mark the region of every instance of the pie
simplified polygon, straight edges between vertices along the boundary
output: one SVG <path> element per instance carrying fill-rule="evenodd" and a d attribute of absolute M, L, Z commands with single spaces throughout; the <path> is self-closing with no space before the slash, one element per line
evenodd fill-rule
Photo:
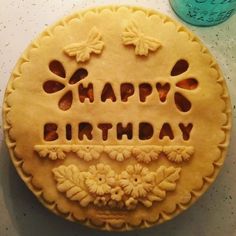
<path fill-rule="evenodd" d="M 106 230 L 115 230 L 122 231 L 148 227 L 171 219 L 194 203 L 206 190 L 215 179 L 224 161 L 229 141 L 231 125 L 231 107 L 227 87 L 219 67 L 214 58 L 196 36 L 179 23 L 155 11 L 136 7 L 111 6 L 92 9 L 65 17 L 47 29 L 28 47 L 19 60 L 11 76 L 6 90 L 3 109 L 5 137 L 12 161 L 23 181 L 46 208 L 70 221 L 80 222 L 88 226 Z"/>

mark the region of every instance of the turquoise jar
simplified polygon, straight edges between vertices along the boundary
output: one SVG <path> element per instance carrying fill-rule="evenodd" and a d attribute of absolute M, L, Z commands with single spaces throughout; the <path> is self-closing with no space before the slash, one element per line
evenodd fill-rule
<path fill-rule="evenodd" d="M 234 14 L 236 7 L 236 0 L 169 0 L 172 7 L 176 14 L 185 21 L 193 25 L 204 26 L 216 25 L 226 20 L 231 16 Z"/>

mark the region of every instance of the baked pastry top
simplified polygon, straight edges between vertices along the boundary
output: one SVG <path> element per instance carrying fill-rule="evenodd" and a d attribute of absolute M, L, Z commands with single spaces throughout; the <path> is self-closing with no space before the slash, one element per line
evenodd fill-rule
<path fill-rule="evenodd" d="M 224 161 L 229 140 L 231 124 L 231 111 L 229 95 L 220 69 L 213 57 L 195 35 L 178 23 L 166 16 L 154 11 L 141 8 L 120 6 L 111 6 L 92 9 L 66 17 L 47 29 L 28 47 L 19 60 L 12 74 L 6 90 L 3 111 L 5 136 L 12 160 L 20 176 L 30 189 L 48 209 L 69 220 L 81 222 L 86 225 L 107 230 L 129 230 L 137 227 L 141 228 L 164 222 L 186 209 L 200 197 L 214 180 Z"/>

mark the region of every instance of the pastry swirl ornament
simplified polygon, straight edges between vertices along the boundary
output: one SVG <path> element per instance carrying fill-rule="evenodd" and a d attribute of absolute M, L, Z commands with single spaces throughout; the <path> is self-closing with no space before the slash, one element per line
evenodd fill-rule
<path fill-rule="evenodd" d="M 224 79 L 217 63 L 198 38 L 177 22 L 157 12 L 141 8 L 120 6 L 111 6 L 92 9 L 66 17 L 45 31 L 28 47 L 18 62 L 9 81 L 5 95 L 3 112 L 5 137 L 12 160 L 20 176 L 29 188 L 48 209 L 70 221 L 80 222 L 88 226 L 106 230 L 115 230 L 122 231 L 148 227 L 171 219 L 192 205 L 207 189 L 215 179 L 224 161 L 229 141 L 231 126 L 231 113 L 230 100 Z"/>

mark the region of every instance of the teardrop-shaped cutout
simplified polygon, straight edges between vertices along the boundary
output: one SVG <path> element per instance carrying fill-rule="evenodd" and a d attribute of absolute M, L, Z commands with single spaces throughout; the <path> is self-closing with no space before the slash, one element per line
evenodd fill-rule
<path fill-rule="evenodd" d="M 157 83 L 156 86 L 156 88 L 159 94 L 159 97 L 161 102 L 165 102 L 166 100 L 167 95 L 170 89 L 170 85 L 169 83 L 165 83 L 163 86 L 161 83 Z"/>
<path fill-rule="evenodd" d="M 60 100 L 58 105 L 61 110 L 65 111 L 69 109 L 70 109 L 70 108 L 72 104 L 73 98 L 72 91 L 68 91 Z"/>
<path fill-rule="evenodd" d="M 86 69 L 82 68 L 81 68 L 77 70 L 72 76 L 69 81 L 70 84 L 74 84 L 78 82 L 86 77 L 87 77 L 88 73 L 88 71 Z"/>
<path fill-rule="evenodd" d="M 185 112 L 189 111 L 191 108 L 191 102 L 184 96 L 180 93 L 176 92 L 174 96 L 175 102 L 175 103 L 177 107 L 180 111 Z"/>
<path fill-rule="evenodd" d="M 54 60 L 50 62 L 49 67 L 50 71 L 55 74 L 63 78 L 67 77 L 66 76 L 65 70 L 61 62 L 57 61 L 58 60 Z"/>
<path fill-rule="evenodd" d="M 178 60 L 172 69 L 171 74 L 171 76 L 175 76 L 179 75 L 183 73 L 188 70 L 189 65 L 187 61 L 183 59 L 179 59 L 181 60 Z"/>
<path fill-rule="evenodd" d="M 176 86 L 181 88 L 189 90 L 193 90 L 197 88 L 198 86 L 198 81 L 196 79 L 192 78 L 188 78 L 188 79 L 183 80 L 177 83 L 176 82 Z"/>
<path fill-rule="evenodd" d="M 43 84 L 43 88 L 46 93 L 54 93 L 61 90 L 66 86 L 61 83 L 56 81 L 50 80 L 48 81 L 47 81 Z"/>

